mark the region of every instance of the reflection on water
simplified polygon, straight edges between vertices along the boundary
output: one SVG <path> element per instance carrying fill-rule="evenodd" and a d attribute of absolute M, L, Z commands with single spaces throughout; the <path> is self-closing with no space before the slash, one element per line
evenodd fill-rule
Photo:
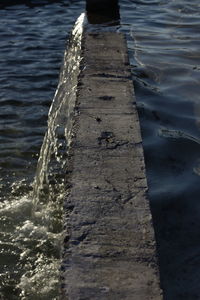
<path fill-rule="evenodd" d="M 84 18 L 84 14 L 82 14 L 75 25 L 68 43 L 68 51 L 65 51 L 58 87 L 49 112 L 48 127 L 39 156 L 35 182 L 31 184 L 36 168 L 35 164 L 38 157 L 35 152 L 39 150 L 45 129 L 45 121 L 48 110 L 49 101 L 44 98 L 52 91 L 51 80 L 55 77 L 49 75 L 48 67 L 51 66 L 55 72 L 54 66 L 55 61 L 51 58 L 54 47 L 50 52 L 49 45 L 45 46 L 46 39 L 38 41 L 42 44 L 39 48 L 34 45 L 31 29 L 25 36 L 30 38 L 30 45 L 23 44 L 22 50 L 29 58 L 20 58 L 20 66 L 11 66 L 5 64 L 5 73 L 11 74 L 8 82 L 2 85 L 1 102 L 3 119 L 1 126 L 0 136 L 5 142 L 0 151 L 2 159 L 0 163 L 1 186 L 0 219 L 0 241 L 1 245 L 0 258 L 0 299 L 22 299 L 43 300 L 59 298 L 59 275 L 62 234 L 62 204 L 66 191 L 64 179 L 67 164 L 66 157 L 69 143 L 70 119 L 74 106 L 79 68 L 80 57 L 80 43 Z M 41 47 L 43 67 L 37 63 L 35 55 L 40 54 Z M 55 32 L 47 30 L 47 42 L 51 35 L 55 38 L 57 31 L 52 25 Z M 41 99 L 34 99 L 33 88 L 39 89 L 36 94 Z M 26 165 L 26 161 L 30 166 L 30 178 Z M 22 74 L 12 74 L 14 68 L 14 72 L 22 70 Z M 18 63 L 17 59 L 12 57 L 11 62 Z M 25 8 L 19 7 L 25 9 L 21 14 L 19 10 L 19 15 L 26 15 Z M 64 48 L 63 35 L 66 31 L 66 27 L 61 36 Z M 47 20 L 38 18 L 45 25 Z M 14 26 L 20 21 L 13 20 Z M 31 88 L 26 85 L 31 81 Z M 45 113 L 41 108 L 46 107 Z M 73 15 L 71 23 L 75 20 Z M 32 50 L 36 50 L 33 56 Z M 23 82 L 18 81 L 21 77 Z M 11 94 L 13 101 L 9 98 Z M 27 178 L 21 180 L 22 176 Z M 24 94 L 21 92 L 24 87 Z M 76 7 L 72 7 L 75 12 Z M 38 73 L 34 74 L 37 69 Z"/>
<path fill-rule="evenodd" d="M 157 0 L 153 1 L 143 0 L 135 1 L 122 1 L 121 14 L 126 32 L 129 32 L 129 47 L 134 78 L 135 88 L 143 134 L 151 203 L 158 247 L 162 286 L 164 290 L 164 298 L 168 300 L 187 299 L 199 299 L 200 291 L 199 282 L 200 278 L 199 271 L 200 263 L 198 258 L 200 250 L 199 240 L 200 234 L 199 176 L 200 172 L 200 81 L 200 4 L 198 0 L 191 1 L 187 0 Z"/>

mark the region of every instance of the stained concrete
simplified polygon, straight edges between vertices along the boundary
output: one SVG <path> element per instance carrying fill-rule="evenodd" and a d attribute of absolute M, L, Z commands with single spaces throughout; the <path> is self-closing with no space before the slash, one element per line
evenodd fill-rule
<path fill-rule="evenodd" d="M 72 144 L 70 153 L 69 172 L 70 189 L 65 202 L 65 234 L 63 254 L 62 275 L 62 299 L 76 300 L 81 299 L 143 300 L 150 299 L 156 300 L 161 299 L 158 270 L 155 251 L 155 243 L 150 211 L 147 196 L 147 186 L 141 136 L 125 39 L 123 34 L 113 33 L 84 33 L 82 51 L 83 59 L 81 67 L 75 112 Z"/>

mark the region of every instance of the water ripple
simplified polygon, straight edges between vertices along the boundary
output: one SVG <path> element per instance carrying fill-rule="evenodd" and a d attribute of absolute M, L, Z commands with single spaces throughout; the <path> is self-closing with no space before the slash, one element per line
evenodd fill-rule
<path fill-rule="evenodd" d="M 200 5 L 198 0 L 191 1 L 187 0 L 133 1 L 124 0 L 122 6 L 124 10 L 124 17 L 122 13 L 122 22 L 125 21 L 124 29 L 128 34 L 129 50 L 133 71 L 136 95 L 142 128 L 152 211 L 158 247 L 162 287 L 164 288 L 164 298 L 168 300 L 187 299 L 199 299 L 200 291 L 198 282 L 200 278 L 199 273 L 199 264 L 196 256 L 200 249 L 199 245 L 200 225 L 199 187 L 200 165 L 200 93 L 200 54 L 199 50 L 200 42 Z"/>

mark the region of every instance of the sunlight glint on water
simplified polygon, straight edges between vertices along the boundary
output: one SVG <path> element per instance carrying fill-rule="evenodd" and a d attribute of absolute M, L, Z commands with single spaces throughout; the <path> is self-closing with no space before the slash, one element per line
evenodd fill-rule
<path fill-rule="evenodd" d="M 70 135 L 72 124 L 72 119 L 76 97 L 77 82 L 79 71 L 79 65 L 81 58 L 81 38 L 85 14 L 82 14 L 78 19 L 73 30 L 68 44 L 68 48 L 65 53 L 59 80 L 59 84 L 49 112 L 48 127 L 41 150 L 35 180 L 33 184 L 33 192 L 23 197 L 16 197 L 13 201 L 7 200 L 0 204 L 0 220 L 4 231 L 1 232 L 1 251 L 5 258 L 9 256 L 9 260 L 1 271 L 1 277 L 4 288 L 0 295 L 1 299 L 10 299 L 12 293 L 12 299 L 31 299 L 33 300 L 58 299 L 60 256 L 62 236 L 62 205 L 66 192 L 66 184 L 65 180 L 67 167 L 67 153 L 70 142 Z M 14 185 L 16 189 L 21 184 L 20 182 Z"/>

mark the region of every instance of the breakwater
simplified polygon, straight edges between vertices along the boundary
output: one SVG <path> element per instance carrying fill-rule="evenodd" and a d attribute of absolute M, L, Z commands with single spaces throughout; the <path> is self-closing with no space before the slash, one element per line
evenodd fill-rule
<path fill-rule="evenodd" d="M 125 38 L 123 34 L 105 32 L 93 33 L 84 32 L 82 42 L 82 57 L 77 94 L 74 110 L 72 133 L 72 140 L 69 155 L 68 173 L 70 170 L 68 195 L 64 201 L 64 220 L 65 224 L 62 269 L 62 299 L 134 299 L 161 299 L 158 270 L 155 249 L 155 242 L 147 194 L 147 186 L 141 136 L 126 45 Z"/>

